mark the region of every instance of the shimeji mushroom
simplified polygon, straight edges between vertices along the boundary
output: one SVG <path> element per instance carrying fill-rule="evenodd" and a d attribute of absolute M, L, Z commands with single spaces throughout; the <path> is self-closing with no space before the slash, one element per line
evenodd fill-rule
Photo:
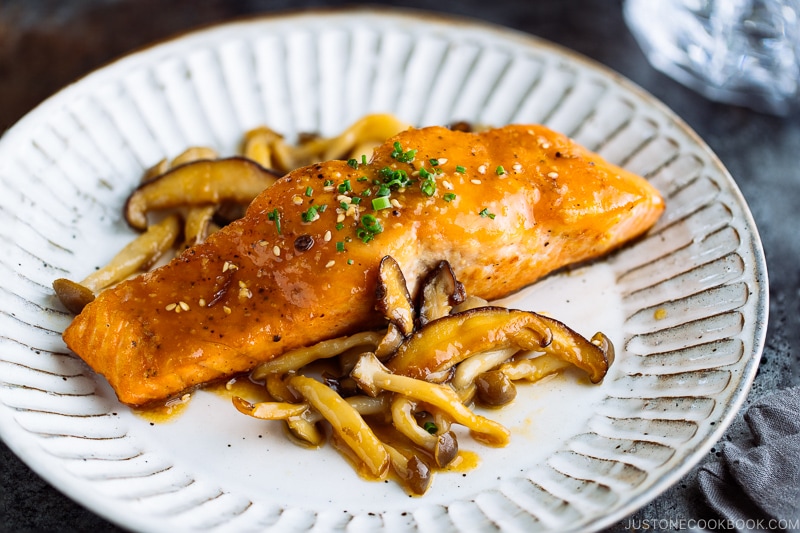
<path fill-rule="evenodd" d="M 391 406 L 393 426 L 417 445 L 426 450 L 433 456 L 435 462 L 438 467 L 446 467 L 458 456 L 458 443 L 455 433 L 449 430 L 431 432 L 419 425 L 414 414 L 419 410 L 417 402 L 403 395 L 395 394 Z"/>
<path fill-rule="evenodd" d="M 331 426 L 333 430 L 361 460 L 373 476 L 377 478 L 383 478 L 386 474 L 391 462 L 388 451 L 359 413 L 346 401 L 338 394 L 326 385 L 312 378 L 300 375 L 295 375 L 288 378 L 289 385 L 296 389 L 322 416 Z"/>
<path fill-rule="evenodd" d="M 288 372 L 295 371 L 316 360 L 334 357 L 343 353 L 353 348 L 362 346 L 374 349 L 379 346 L 384 336 L 378 332 L 366 331 L 347 336 L 340 337 L 320 342 L 308 347 L 303 347 L 288 351 L 280 356 L 258 366 L 251 374 L 252 378 L 258 380 L 263 379 L 269 374 L 284 374 Z"/>
<path fill-rule="evenodd" d="M 91 274 L 78 283 L 65 278 L 56 279 L 53 283 L 54 290 L 60 301 L 73 313 L 80 313 L 84 306 L 93 301 L 96 293 L 140 271 L 145 270 L 173 246 L 180 232 L 180 217 L 175 214 L 166 217 L 161 221 L 148 227 L 147 231 L 137 237 L 120 250 L 106 265 Z"/>
<path fill-rule="evenodd" d="M 359 360 L 351 374 L 362 389 L 371 396 L 376 396 L 383 390 L 394 392 L 431 405 L 443 411 L 456 422 L 469 428 L 477 439 L 492 445 L 507 445 L 511 433 L 502 425 L 474 413 L 462 403 L 458 395 L 450 387 L 391 373 L 372 353 L 366 352 Z"/>
<path fill-rule="evenodd" d="M 425 493 L 431 485 L 432 479 L 432 473 L 429 466 L 416 455 L 412 454 L 408 456 L 401 452 L 396 448 L 388 444 L 383 444 L 389 454 L 391 461 L 392 468 L 400 478 L 404 481 L 406 486 L 416 495 L 421 495 Z"/>
<path fill-rule="evenodd" d="M 489 350 L 475 354 L 461 362 L 456 368 L 450 384 L 459 395 L 464 403 L 467 403 L 474 397 L 476 390 L 475 380 L 482 374 L 491 370 L 505 362 L 519 350 L 515 347 L 510 347 L 493 350 Z M 489 405 L 503 405 L 493 402 Z"/>

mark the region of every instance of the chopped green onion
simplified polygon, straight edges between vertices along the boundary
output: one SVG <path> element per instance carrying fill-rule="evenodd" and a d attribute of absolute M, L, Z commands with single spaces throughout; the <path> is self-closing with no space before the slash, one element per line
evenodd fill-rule
<path fill-rule="evenodd" d="M 313 190 L 311 186 L 308 186 L 305 191 L 305 195 L 308 197 L 311 197 L 313 193 Z"/>
<path fill-rule="evenodd" d="M 338 186 L 338 192 L 342 194 L 343 194 L 352 190 L 351 183 L 349 179 L 343 181 L 343 183 Z"/>
<path fill-rule="evenodd" d="M 383 228 L 378 220 L 374 215 L 367 214 L 361 217 L 360 224 L 356 231 L 356 235 L 365 243 L 371 242 L 375 235 L 382 232 Z"/>
<path fill-rule="evenodd" d="M 335 225 L 335 229 L 340 230 L 342 230 L 344 228 L 344 224 L 340 222 Z"/>
<path fill-rule="evenodd" d="M 466 168 L 463 166 L 459 166 L 461 165 L 457 166 L 456 167 L 455 171 L 462 174 L 466 172 Z"/>
<path fill-rule="evenodd" d="M 428 160 L 432 166 L 436 166 L 440 164 L 439 163 L 438 159 L 432 158 Z"/>
<path fill-rule="evenodd" d="M 443 198 L 446 202 L 450 202 L 456 198 L 456 194 L 452 193 L 448 193 L 444 194 Z"/>
<path fill-rule="evenodd" d="M 268 214 L 268 219 L 275 222 L 275 226 L 278 233 L 279 234 L 281 234 L 281 225 L 280 214 L 278 210 L 277 209 L 273 209 L 273 211 Z"/>
<path fill-rule="evenodd" d="M 362 199 L 361 197 L 355 196 L 351 198 L 351 203 L 357 205 L 361 203 Z"/>
<path fill-rule="evenodd" d="M 303 222 L 313 222 L 319 218 L 319 207 L 315 206 L 311 206 L 310 208 L 301 215 Z"/>
<path fill-rule="evenodd" d="M 332 186 L 334 183 L 334 181 L 329 179 L 326 179 L 324 182 L 324 186 Z"/>
<path fill-rule="evenodd" d="M 345 243 L 341 241 L 337 242 L 336 243 L 336 248 L 337 252 L 344 252 L 345 250 Z"/>
<path fill-rule="evenodd" d="M 348 265 L 352 265 L 354 264 L 354 260 L 352 259 L 348 259 L 347 262 Z"/>
<path fill-rule="evenodd" d="M 347 163 L 348 165 L 355 169 L 357 169 L 359 165 L 358 161 L 355 159 L 352 158 L 347 161 Z"/>
<path fill-rule="evenodd" d="M 383 196 L 372 199 L 372 206 L 375 211 L 385 209 L 391 207 L 391 202 L 388 196 Z"/>
<path fill-rule="evenodd" d="M 362 176 L 358 178 L 357 179 L 358 182 L 363 182 L 368 180 L 369 179 L 365 176 Z"/>
<path fill-rule="evenodd" d="M 502 175 L 506 174 L 506 172 L 503 166 L 501 165 L 496 168 L 496 174 L 498 175 Z"/>
<path fill-rule="evenodd" d="M 437 426 L 434 422 L 428 421 L 423 424 L 423 429 L 429 433 L 430 434 L 436 434 L 438 430 Z"/>
<path fill-rule="evenodd" d="M 400 162 L 407 163 L 413 162 L 416 154 L 416 150 L 411 149 L 404 152 L 400 143 L 396 141 L 393 145 L 394 149 L 390 156 L 392 157 Z"/>
<path fill-rule="evenodd" d="M 362 154 L 361 157 L 361 163 L 362 165 L 366 165 L 368 164 L 366 155 Z"/>
<path fill-rule="evenodd" d="M 434 195 L 436 191 L 436 181 L 432 178 L 428 178 L 420 183 L 420 188 L 423 194 L 429 197 Z"/>
<path fill-rule="evenodd" d="M 487 217 L 491 219 L 494 219 L 496 215 L 488 211 L 488 208 L 484 208 L 480 211 L 479 215 L 482 217 Z"/>

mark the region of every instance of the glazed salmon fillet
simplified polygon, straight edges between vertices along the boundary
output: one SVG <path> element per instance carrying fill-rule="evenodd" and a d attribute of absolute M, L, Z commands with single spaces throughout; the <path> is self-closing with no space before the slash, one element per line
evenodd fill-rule
<path fill-rule="evenodd" d="M 108 380 L 122 403 L 138 406 L 168 399 L 203 384 L 246 372 L 288 350 L 385 324 L 374 305 L 379 263 L 386 254 L 396 258 L 414 294 L 417 279 L 442 260 L 447 260 L 468 293 L 490 300 L 503 297 L 564 266 L 597 258 L 649 230 L 665 207 L 661 196 L 646 180 L 609 163 L 560 134 L 538 125 L 513 125 L 473 134 L 437 127 L 406 130 L 379 147 L 368 164 L 331 160 L 292 171 L 260 194 L 250 205 L 245 215 L 163 266 L 104 291 L 77 316 L 62 335 L 68 347 Z M 393 189 L 387 201 L 372 202 L 381 187 Z"/>

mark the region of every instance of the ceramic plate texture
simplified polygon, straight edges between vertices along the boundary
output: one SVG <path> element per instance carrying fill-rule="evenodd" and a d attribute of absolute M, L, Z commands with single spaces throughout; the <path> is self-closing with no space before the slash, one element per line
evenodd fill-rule
<path fill-rule="evenodd" d="M 0 140 L 0 233 L 2 237 L 0 321 L 0 436 L 22 459 L 56 487 L 104 517 L 135 531 L 375 530 L 441 532 L 461 530 L 558 531 L 598 529 L 626 517 L 679 479 L 710 449 L 741 406 L 758 365 L 766 327 L 767 283 L 763 253 L 751 216 L 735 184 L 715 156 L 683 123 L 648 95 L 611 72 L 561 48 L 505 29 L 418 13 L 356 10 L 285 15 L 232 23 L 190 34 L 119 60 L 58 93 L 17 124 Z M 523 386 L 513 406 L 489 414 L 512 429 L 511 445 L 501 449 L 482 447 L 462 433 L 460 448 L 478 453 L 480 465 L 471 471 L 438 474 L 425 497 L 411 499 L 396 484 L 363 481 L 330 446 L 312 452 L 289 443 L 278 426 L 239 415 L 223 395 L 197 391 L 182 416 L 154 425 L 118 403 L 108 385 L 65 348 L 60 335 L 71 319 L 51 293 L 55 277 L 81 278 L 106 261 L 133 236 L 121 216 L 121 205 L 146 168 L 193 145 L 214 146 L 222 155 L 235 153 L 244 130 L 266 124 L 291 138 L 308 130 L 331 136 L 369 112 L 389 112 L 420 126 L 464 120 L 487 124 L 544 123 L 652 181 L 666 195 L 668 210 L 647 236 L 604 260 L 551 277 L 505 300 L 508 305 L 550 313 L 586 335 L 603 330 L 617 345 L 617 359 L 603 384 L 593 387 L 571 373 L 535 386 Z"/>

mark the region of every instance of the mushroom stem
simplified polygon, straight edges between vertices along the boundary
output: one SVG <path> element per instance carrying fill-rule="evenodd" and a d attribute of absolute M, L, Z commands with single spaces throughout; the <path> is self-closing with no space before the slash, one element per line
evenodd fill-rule
<path fill-rule="evenodd" d="M 417 410 L 417 403 L 404 396 L 395 394 L 392 403 L 392 420 L 395 428 L 406 436 L 413 442 L 433 455 L 436 464 L 440 467 L 445 467 L 457 457 L 458 451 L 458 445 L 455 433 L 448 431 L 431 433 L 419 426 L 414 414 Z"/>
<path fill-rule="evenodd" d="M 372 475 L 378 478 L 385 477 L 390 464 L 389 452 L 356 410 L 345 400 L 329 387 L 312 378 L 300 375 L 296 375 L 289 378 L 289 384 L 297 390 L 329 423 L 338 436 L 344 441 L 363 462 Z"/>
<path fill-rule="evenodd" d="M 475 414 L 461 402 L 459 397 L 450 387 L 426 382 L 421 380 L 393 374 L 371 353 L 367 351 L 359 360 L 351 375 L 365 392 L 374 397 L 382 390 L 392 391 L 432 405 L 445 412 L 456 422 L 469 428 L 477 438 L 487 443 L 502 446 L 508 443 L 510 436 L 508 429 L 496 422 Z"/>

